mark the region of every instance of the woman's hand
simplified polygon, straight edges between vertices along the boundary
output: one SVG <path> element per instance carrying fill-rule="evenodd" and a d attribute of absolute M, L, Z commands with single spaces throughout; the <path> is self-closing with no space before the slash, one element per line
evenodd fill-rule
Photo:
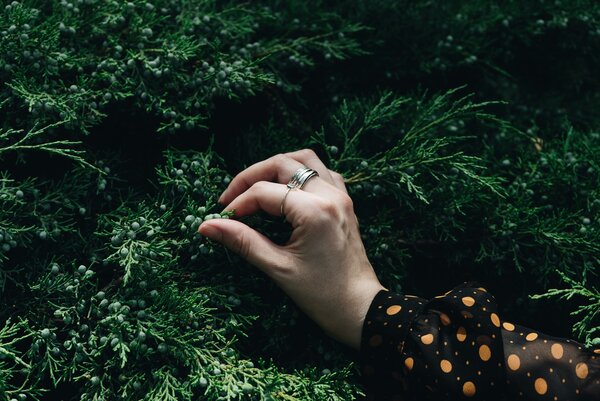
<path fill-rule="evenodd" d="M 255 213 L 260 209 L 274 216 L 280 216 L 280 204 L 287 190 L 286 185 L 296 170 L 304 165 L 317 171 L 319 175 L 308 180 L 302 190 L 291 190 L 285 202 L 285 216 L 294 229 L 287 244 L 280 246 L 241 222 L 230 219 L 215 219 L 204 222 L 198 229 L 201 234 L 220 242 L 266 273 L 293 299 L 296 304 L 330 336 L 354 349 L 359 350 L 364 318 L 374 297 L 383 287 L 380 283 L 366 255 L 359 231 L 358 221 L 341 175 L 328 169 L 311 149 L 277 155 L 248 167 L 234 178 L 221 196 L 219 203 L 227 205 L 225 210 L 235 210 L 235 216 L 243 216 Z"/>

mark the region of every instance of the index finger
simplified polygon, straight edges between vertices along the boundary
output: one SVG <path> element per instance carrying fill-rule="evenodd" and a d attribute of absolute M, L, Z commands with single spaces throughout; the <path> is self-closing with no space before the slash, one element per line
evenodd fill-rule
<path fill-rule="evenodd" d="M 236 217 L 240 217 L 253 214 L 260 210 L 264 211 L 273 216 L 281 216 L 281 206 L 285 195 L 285 208 L 284 213 L 286 218 L 294 228 L 301 223 L 302 219 L 308 212 L 311 213 L 315 209 L 310 205 L 317 205 L 320 199 L 317 195 L 298 189 L 291 190 L 286 186 L 281 184 L 265 181 L 260 181 L 252 185 L 252 187 L 235 198 L 224 210 L 235 210 Z"/>

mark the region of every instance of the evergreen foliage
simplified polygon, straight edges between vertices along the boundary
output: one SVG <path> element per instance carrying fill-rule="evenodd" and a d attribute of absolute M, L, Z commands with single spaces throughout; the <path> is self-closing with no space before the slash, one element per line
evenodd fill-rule
<path fill-rule="evenodd" d="M 381 282 L 389 289 L 430 297 L 444 292 L 462 280 L 478 280 L 497 297 L 504 318 L 558 336 L 573 337 L 591 347 L 600 347 L 600 96 L 600 5 L 593 1 L 391 1 L 331 1 L 25 0 L 6 2 L 0 12 L 0 400 L 354 400 L 363 394 L 354 354 L 324 335 L 267 277 L 219 245 L 202 238 L 196 231 L 202 220 L 232 217 L 215 202 L 235 174 L 246 166 L 278 153 L 311 146 L 331 169 L 342 173 L 355 204 L 366 249 Z M 277 218 L 261 214 L 243 220 L 276 241 L 285 242 L 291 229 Z"/>

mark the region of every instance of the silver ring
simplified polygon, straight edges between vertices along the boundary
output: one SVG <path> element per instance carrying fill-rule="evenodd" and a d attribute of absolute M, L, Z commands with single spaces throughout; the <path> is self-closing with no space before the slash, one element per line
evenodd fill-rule
<path fill-rule="evenodd" d="M 305 166 L 302 167 L 297 169 L 294 173 L 289 181 L 288 180 L 287 187 L 289 188 L 296 187 L 298 183 L 300 176 L 309 169 Z"/>
<path fill-rule="evenodd" d="M 305 166 L 303 166 L 295 171 L 291 178 L 287 184 L 287 190 L 284 196 L 280 205 L 280 212 L 285 221 L 284 207 L 285 201 L 290 191 L 294 189 L 302 189 L 308 180 L 314 176 L 319 176 L 318 172 Z"/>
<path fill-rule="evenodd" d="M 305 166 L 303 166 L 295 171 L 291 179 L 287 184 L 288 188 L 298 187 L 301 189 L 305 184 L 307 180 L 314 176 L 319 176 L 318 172 Z"/>
<path fill-rule="evenodd" d="M 284 207 L 285 201 L 290 191 L 294 189 L 298 189 L 295 187 L 290 187 L 288 186 L 287 190 L 282 200 L 280 207 L 281 217 L 284 217 L 285 219 L 284 211 Z"/>

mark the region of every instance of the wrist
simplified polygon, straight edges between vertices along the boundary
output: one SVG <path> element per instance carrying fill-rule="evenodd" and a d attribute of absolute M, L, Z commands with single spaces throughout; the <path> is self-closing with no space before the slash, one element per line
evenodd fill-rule
<path fill-rule="evenodd" d="M 380 291 L 386 289 L 376 280 L 359 283 L 358 287 L 355 291 L 351 291 L 352 299 L 346 302 L 345 308 L 345 318 L 335 324 L 335 326 L 326 331 L 329 335 L 338 341 L 358 351 L 360 350 L 363 328 L 366 316 L 370 306 L 374 298 Z"/>

